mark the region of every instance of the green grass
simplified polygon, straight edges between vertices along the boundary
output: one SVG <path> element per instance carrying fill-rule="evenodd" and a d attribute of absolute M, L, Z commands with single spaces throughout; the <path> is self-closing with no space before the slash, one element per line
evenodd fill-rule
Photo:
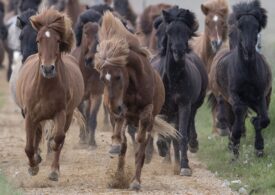
<path fill-rule="evenodd" d="M 4 177 L 1 173 L 0 171 L 0 194 L 3 195 L 19 195 L 20 193 L 13 189 L 8 183 Z"/>
<path fill-rule="evenodd" d="M 205 104 L 199 111 L 197 117 L 197 128 L 199 137 L 200 147 L 198 154 L 199 159 L 214 173 L 219 177 L 230 182 L 230 186 L 234 190 L 238 191 L 242 186 L 246 189 L 248 193 L 255 194 L 275 194 L 275 148 L 274 150 L 275 142 L 275 133 L 274 129 L 275 125 L 275 92 L 272 96 L 272 101 L 270 109 L 271 124 L 267 129 L 263 130 L 263 133 L 265 141 L 265 156 L 262 158 L 255 157 L 254 150 L 254 130 L 250 123 L 249 118 L 246 123 L 247 129 L 247 136 L 241 139 L 240 156 L 238 162 L 231 163 L 232 155 L 227 148 L 228 142 L 228 137 L 219 137 L 211 135 L 212 127 L 212 120 L 209 108 Z M 241 180 L 241 184 L 231 184 L 232 180 Z"/>

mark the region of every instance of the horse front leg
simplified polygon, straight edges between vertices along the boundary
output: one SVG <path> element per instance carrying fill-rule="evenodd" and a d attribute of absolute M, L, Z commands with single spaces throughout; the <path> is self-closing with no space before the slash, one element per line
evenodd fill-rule
<path fill-rule="evenodd" d="M 50 146 L 51 148 L 54 152 L 54 158 L 51 167 L 51 172 L 48 177 L 50 180 L 54 181 L 58 181 L 59 177 L 59 170 L 60 166 L 59 165 L 59 161 L 61 150 L 63 146 L 65 138 L 65 133 L 69 127 L 72 119 L 72 114 L 67 116 L 65 111 L 62 111 L 57 114 L 56 115 L 54 119 L 55 128 L 54 129 L 54 134 L 53 138 L 50 142 Z"/>
<path fill-rule="evenodd" d="M 30 118 L 29 116 L 26 116 L 25 124 L 26 134 L 26 141 L 25 152 L 29 160 L 29 167 L 28 171 L 31 176 L 32 176 L 36 175 L 39 171 L 39 167 L 38 164 L 39 164 L 35 159 L 34 155 L 36 151 L 35 148 L 36 133 L 37 127 Z"/>
<path fill-rule="evenodd" d="M 97 114 L 98 114 L 102 99 L 101 95 L 92 95 L 90 98 L 90 110 L 88 120 L 88 130 L 89 134 L 88 139 L 88 145 L 89 145 L 91 149 L 95 149 L 97 147 L 95 139 L 95 133 L 97 125 Z"/>
<path fill-rule="evenodd" d="M 234 115 L 234 120 L 232 128 L 232 131 L 230 136 L 229 149 L 233 151 L 234 159 L 238 158 L 239 154 L 239 151 L 240 139 L 243 131 L 244 133 L 245 129 L 245 119 L 247 115 L 247 106 L 236 98 L 237 101 L 233 102 L 232 104 L 232 108 Z"/>
<path fill-rule="evenodd" d="M 139 118 L 139 128 L 137 134 L 137 139 L 138 147 L 135 154 L 135 163 L 136 169 L 135 174 L 130 185 L 130 189 L 133 190 L 139 190 L 141 186 L 141 178 L 140 180 L 141 175 L 141 171 L 144 164 L 145 156 L 145 152 L 146 146 L 150 140 L 151 136 L 151 132 L 153 127 L 153 115 L 152 117 L 153 105 L 151 104 L 147 106 L 146 106 L 144 110 L 140 113 Z M 148 134 L 146 139 L 146 133 Z"/>
<path fill-rule="evenodd" d="M 112 156 L 116 156 L 121 154 L 121 153 L 122 145 L 121 147 L 122 139 L 122 129 L 124 129 L 125 121 L 125 119 L 123 118 L 114 118 L 112 115 L 111 118 L 111 122 L 113 127 L 112 142 L 111 149 L 109 150 L 109 154 Z"/>
<path fill-rule="evenodd" d="M 186 103 L 188 104 L 180 104 L 178 109 L 179 111 L 179 131 L 181 134 L 180 142 L 181 158 L 181 168 L 180 175 L 183 176 L 190 176 L 192 175 L 192 171 L 189 166 L 189 162 L 187 154 L 188 146 L 188 131 L 190 118 L 191 110 L 191 103 Z"/>
<path fill-rule="evenodd" d="M 255 152 L 258 157 L 262 157 L 264 154 L 264 150 L 263 152 L 264 146 L 264 140 L 262 136 L 262 129 L 266 128 L 269 125 L 270 121 L 269 117 L 268 116 L 268 111 L 267 113 L 268 107 L 267 109 L 268 104 L 265 97 L 262 97 L 258 105 L 254 106 L 256 107 L 252 109 L 256 110 L 257 116 L 252 118 L 252 122 L 254 126 L 255 130 Z"/>

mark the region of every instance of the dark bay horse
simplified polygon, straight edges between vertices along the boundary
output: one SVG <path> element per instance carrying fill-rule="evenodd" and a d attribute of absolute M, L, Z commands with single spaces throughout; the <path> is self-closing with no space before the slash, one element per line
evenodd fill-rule
<path fill-rule="evenodd" d="M 131 25 L 135 27 L 136 26 L 136 22 L 137 16 L 135 12 L 134 12 L 132 7 L 129 1 L 130 0 L 111 0 L 113 1 L 113 5 L 114 11 L 115 11 L 120 14 L 123 18 L 131 22 Z"/>
<path fill-rule="evenodd" d="M 71 54 L 78 59 L 78 63 L 84 79 L 85 91 L 83 100 L 88 102 L 88 106 L 86 108 L 83 101 L 81 111 L 86 118 L 88 130 L 89 135 L 85 135 L 84 131 L 80 130 L 80 142 L 84 143 L 88 142 L 88 145 L 92 147 L 96 147 L 95 132 L 97 125 L 97 117 L 102 100 L 103 89 L 104 87 L 103 82 L 99 79 L 99 74 L 94 68 L 94 56 L 96 52 L 96 46 L 98 45 L 98 41 L 97 36 L 99 27 L 98 23 L 102 15 L 94 9 L 89 9 L 81 14 L 78 19 L 75 30 L 76 37 L 77 43 L 77 48 Z M 104 6 L 107 10 L 111 10 L 110 6 L 106 7 Z M 105 114 L 105 121 L 108 121 L 106 113 Z"/>
<path fill-rule="evenodd" d="M 124 169 L 125 161 L 125 156 L 127 148 L 127 141 L 124 128 L 128 125 L 138 127 L 137 136 L 136 138 L 138 145 L 135 156 L 135 160 L 136 168 L 134 177 L 131 183 L 130 188 L 134 190 L 139 190 L 141 181 L 141 170 L 143 166 L 145 157 L 145 149 L 148 142 L 152 136 L 152 130 L 154 125 L 155 117 L 160 111 L 164 101 L 164 87 L 160 77 L 156 71 L 150 65 L 148 55 L 148 51 L 141 47 L 136 36 L 128 31 L 119 19 L 115 17 L 111 12 L 106 12 L 103 17 L 99 33 L 99 44 L 95 58 L 95 68 L 99 71 L 101 80 L 104 82 L 104 103 L 108 108 L 110 115 L 111 123 L 113 127 L 112 144 L 109 153 L 112 155 L 119 155 L 118 169 L 118 173 L 122 174 Z M 176 133 L 175 129 L 167 127 L 163 129 L 161 127 L 156 130 L 164 135 L 169 136 L 176 137 Z"/>
<path fill-rule="evenodd" d="M 73 45 L 74 37 L 71 27 L 71 22 L 68 16 L 53 9 L 48 9 L 30 18 L 32 26 L 38 32 L 37 37 L 38 53 L 31 56 L 27 59 L 21 69 L 17 83 L 16 97 L 19 105 L 25 118 L 26 140 L 26 144 L 25 151 L 29 159 L 29 175 L 35 175 L 38 173 L 41 160 L 39 153 L 38 146 L 42 136 L 42 122 L 46 120 L 53 120 L 54 125 L 53 138 L 49 144 L 54 152 L 54 159 L 52 165 L 52 170 L 49 176 L 49 180 L 57 181 L 59 177 L 59 161 L 61 150 L 65 140 L 65 134 L 70 126 L 74 110 L 81 102 L 84 92 L 84 82 L 76 60 L 71 56 L 65 53 L 70 52 Z"/>
<path fill-rule="evenodd" d="M 228 0 L 209 0 L 202 4 L 201 5 L 201 10 L 205 16 L 204 32 L 200 35 L 198 37 L 194 37 L 192 41 L 191 40 L 192 47 L 194 51 L 202 60 L 206 68 L 208 74 L 209 74 L 213 60 L 216 54 L 220 49 L 224 47 L 228 47 L 227 38 L 228 27 L 227 26 L 227 22 L 229 11 Z M 220 113 L 223 109 L 223 101 L 217 101 L 216 107 L 212 108 L 213 122 L 213 133 L 217 133 L 222 136 L 228 135 L 228 129 L 226 129 L 222 121 L 219 121 L 220 116 L 216 113 Z M 213 96 L 210 96 L 209 101 L 212 101 Z"/>
<path fill-rule="evenodd" d="M 262 135 L 262 129 L 266 128 L 270 122 L 268 111 L 272 87 L 272 79 L 271 70 L 263 55 L 256 51 L 258 35 L 262 29 L 266 27 L 267 21 L 267 17 L 266 10 L 261 7 L 260 1 L 255 0 L 250 2 L 236 4 L 233 8 L 232 16 L 234 21 L 235 26 L 230 37 L 230 44 L 231 50 L 223 53 L 218 59 L 215 59 L 215 63 L 212 68 L 210 73 L 211 77 L 211 85 L 216 97 L 222 96 L 230 106 L 230 111 L 233 115 L 228 121 L 231 130 L 229 147 L 233 152 L 235 158 L 237 158 L 239 154 L 239 148 L 241 135 L 245 127 L 245 120 L 247 117 L 247 110 L 251 109 L 258 115 L 250 119 L 255 129 L 255 151 L 257 156 L 263 156 L 264 142 Z"/>
<path fill-rule="evenodd" d="M 194 36 L 198 26 L 195 16 L 191 11 L 175 6 L 167 10 L 163 10 L 161 20 L 158 19 L 155 24 L 157 31 L 158 40 L 162 46 L 160 49 L 159 59 L 155 58 L 154 66 L 160 71 L 164 84 L 166 93 L 164 105 L 161 112 L 169 123 L 174 123 L 181 136 L 180 140 L 173 139 L 174 152 L 175 158 L 175 172 L 178 172 L 180 167 L 180 175 L 185 176 L 191 176 L 192 172 L 189 166 L 187 154 L 188 146 L 191 152 L 196 152 L 198 149 L 197 135 L 195 125 L 195 117 L 197 110 L 203 103 L 208 83 L 207 74 L 202 62 L 198 56 L 194 53 L 189 45 L 190 39 Z M 157 143 L 159 148 L 160 155 L 165 156 L 169 149 L 165 140 L 166 139 L 159 139 Z M 168 144 L 171 141 L 167 140 Z"/>

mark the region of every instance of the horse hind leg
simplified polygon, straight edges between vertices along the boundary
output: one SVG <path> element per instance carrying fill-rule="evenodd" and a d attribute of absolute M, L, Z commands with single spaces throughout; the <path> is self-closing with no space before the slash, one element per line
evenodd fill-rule
<path fill-rule="evenodd" d="M 134 125 L 129 124 L 128 127 L 128 132 L 131 138 L 133 144 L 134 152 L 136 150 L 136 146 L 137 144 L 135 139 L 135 135 L 137 131 L 136 127 L 132 126 Z"/>
<path fill-rule="evenodd" d="M 34 158 L 37 165 L 41 163 L 42 161 L 42 159 L 40 155 L 41 149 L 40 151 L 39 145 L 42 138 L 42 127 L 39 123 L 37 130 L 36 129 L 36 134 L 34 146 L 35 151 Z"/>
<path fill-rule="evenodd" d="M 89 134 L 88 139 L 88 144 L 92 150 L 93 149 L 97 147 L 97 145 L 95 139 L 95 133 L 97 125 L 97 114 L 98 114 L 102 99 L 101 95 L 97 95 L 99 96 L 92 96 L 90 100 L 90 111 L 88 121 L 88 130 Z"/>
<path fill-rule="evenodd" d="M 81 112 L 85 119 L 86 127 L 87 129 L 88 124 L 87 126 L 87 119 L 89 114 L 87 110 L 88 110 L 87 102 L 83 101 L 79 106 L 79 111 Z M 79 143 L 82 144 L 87 144 L 87 138 L 86 131 L 87 133 L 86 129 L 81 128 L 80 127 L 79 139 L 80 137 Z"/>
<path fill-rule="evenodd" d="M 191 153 L 196 153 L 199 149 L 199 144 L 197 138 L 197 134 L 195 126 L 195 121 L 196 109 L 198 108 L 192 108 L 190 116 L 189 126 L 188 130 L 189 128 L 189 146 L 188 148 Z"/>

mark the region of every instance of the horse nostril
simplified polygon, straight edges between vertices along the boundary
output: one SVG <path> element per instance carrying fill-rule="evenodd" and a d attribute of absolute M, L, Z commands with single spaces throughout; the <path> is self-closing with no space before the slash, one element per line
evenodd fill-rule
<path fill-rule="evenodd" d="M 55 66 L 53 65 L 50 66 L 50 71 L 53 71 L 55 68 Z"/>

